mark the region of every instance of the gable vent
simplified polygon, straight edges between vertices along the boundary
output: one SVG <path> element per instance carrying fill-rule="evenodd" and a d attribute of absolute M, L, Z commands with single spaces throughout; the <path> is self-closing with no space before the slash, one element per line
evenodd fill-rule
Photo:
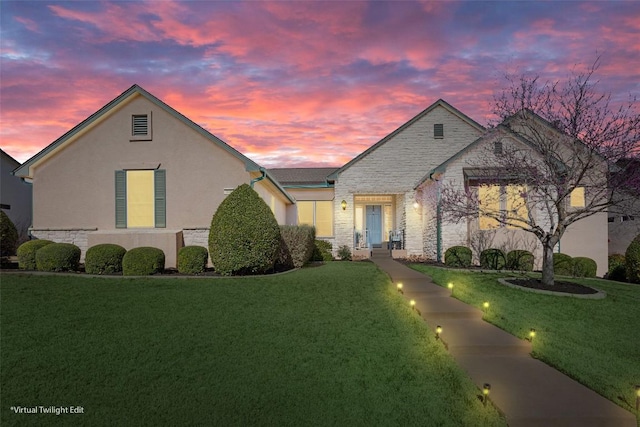
<path fill-rule="evenodd" d="M 132 136 L 143 136 L 148 135 L 148 115 L 132 115 Z"/>
<path fill-rule="evenodd" d="M 434 138 L 444 138 L 444 125 L 442 124 L 434 124 Z"/>

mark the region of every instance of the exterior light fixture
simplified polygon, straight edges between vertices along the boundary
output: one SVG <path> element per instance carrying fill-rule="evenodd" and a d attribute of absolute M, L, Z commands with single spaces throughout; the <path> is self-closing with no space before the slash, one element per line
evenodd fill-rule
<path fill-rule="evenodd" d="M 532 328 L 531 330 L 530 328 L 529 336 L 529 340 L 532 342 L 536 335 L 536 330 Z"/>
<path fill-rule="evenodd" d="M 487 311 L 490 305 L 488 301 L 486 301 L 483 303 L 483 307 L 486 313 L 486 311 Z"/>
<path fill-rule="evenodd" d="M 489 393 L 490 395 L 491 385 L 488 383 L 484 383 L 482 392 L 483 394 L 483 402 L 486 407 L 486 405 L 488 398 Z"/>
<path fill-rule="evenodd" d="M 417 201 L 413 203 L 413 208 L 416 210 L 418 210 L 419 206 L 420 206 L 418 202 Z"/>
<path fill-rule="evenodd" d="M 447 287 L 452 290 L 454 286 L 453 283 L 448 283 Z"/>
<path fill-rule="evenodd" d="M 436 340 L 440 339 L 440 335 L 442 332 L 442 327 L 439 325 L 437 325 L 436 328 L 436 334 L 435 336 Z"/>
<path fill-rule="evenodd" d="M 397 283 L 397 288 L 398 292 L 403 293 L 403 284 L 401 283 Z"/>
<path fill-rule="evenodd" d="M 346 200 L 342 200 L 341 202 L 341 206 L 343 211 L 346 210 L 347 204 Z"/>
<path fill-rule="evenodd" d="M 410 299 L 410 304 L 412 309 L 415 309 L 416 301 L 412 299 L 411 301 Z"/>

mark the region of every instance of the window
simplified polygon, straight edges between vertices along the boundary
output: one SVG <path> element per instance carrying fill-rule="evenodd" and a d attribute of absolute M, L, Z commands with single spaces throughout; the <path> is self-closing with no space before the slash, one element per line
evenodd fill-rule
<path fill-rule="evenodd" d="M 570 197 L 570 205 L 571 207 L 580 208 L 585 207 L 585 191 L 584 187 L 577 187 L 571 192 Z"/>
<path fill-rule="evenodd" d="M 519 224 L 524 226 L 528 219 L 528 210 L 526 204 L 526 187 L 519 185 L 483 185 L 478 188 L 479 216 L 479 229 L 484 230 L 495 229 L 503 226 L 496 217 L 499 217 L 509 221 L 507 228 L 519 228 L 515 225 Z"/>
<path fill-rule="evenodd" d="M 440 138 L 444 138 L 444 125 L 442 124 L 434 124 L 434 138 L 438 139 Z"/>
<path fill-rule="evenodd" d="M 131 141 L 143 141 L 152 139 L 151 113 L 146 114 L 135 114 L 131 116 Z"/>
<path fill-rule="evenodd" d="M 116 228 L 166 228 L 166 170 L 122 170 L 115 172 L 116 216 Z"/>
<path fill-rule="evenodd" d="M 495 142 L 494 143 L 494 155 L 502 155 L 503 153 L 503 146 L 502 141 L 497 141 Z"/>
<path fill-rule="evenodd" d="M 297 201 L 298 217 L 298 224 L 303 225 L 311 225 L 316 227 L 316 235 L 320 237 L 329 237 L 333 236 L 333 201 Z"/>
<path fill-rule="evenodd" d="M 11 209 L 11 205 L 7 204 L 0 204 L 0 208 L 3 209 L 9 210 Z"/>
<path fill-rule="evenodd" d="M 478 187 L 478 200 L 480 205 L 479 208 L 483 213 L 494 215 L 498 215 L 500 208 L 500 199 L 501 201 L 500 193 L 501 193 L 499 185 L 487 185 Z M 479 217 L 479 228 L 482 230 L 494 229 L 500 227 L 498 220 L 491 216 L 485 215 L 481 213 Z"/>

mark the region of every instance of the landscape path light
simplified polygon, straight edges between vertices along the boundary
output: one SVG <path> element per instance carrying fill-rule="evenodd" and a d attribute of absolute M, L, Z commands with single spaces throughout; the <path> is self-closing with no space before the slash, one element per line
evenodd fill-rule
<path fill-rule="evenodd" d="M 483 307 L 485 312 L 488 311 L 489 305 L 490 307 L 490 303 L 487 301 L 486 300 L 483 304 Z"/>
<path fill-rule="evenodd" d="M 491 386 L 489 383 L 485 383 L 483 386 L 483 391 L 482 389 L 483 395 L 483 402 L 485 406 L 487 406 L 486 405 L 491 388 Z"/>
<path fill-rule="evenodd" d="M 636 410 L 639 410 L 640 408 L 640 385 L 636 385 L 635 387 L 636 395 Z"/>
<path fill-rule="evenodd" d="M 403 283 L 399 282 L 398 284 L 397 282 L 397 288 L 398 292 L 403 293 Z"/>
<path fill-rule="evenodd" d="M 536 330 L 532 328 L 530 330 L 528 339 L 532 342 L 536 335 Z"/>
<path fill-rule="evenodd" d="M 440 334 L 442 333 L 442 329 L 441 325 L 437 325 L 436 330 L 436 334 L 435 336 L 436 340 L 440 339 Z"/>
<path fill-rule="evenodd" d="M 412 309 L 415 309 L 416 302 L 413 298 L 411 301 L 410 299 L 410 305 Z"/>

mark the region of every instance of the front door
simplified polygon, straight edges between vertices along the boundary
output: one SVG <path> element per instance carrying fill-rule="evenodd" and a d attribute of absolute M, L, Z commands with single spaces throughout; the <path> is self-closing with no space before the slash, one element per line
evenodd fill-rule
<path fill-rule="evenodd" d="M 382 205 L 366 205 L 366 227 L 368 231 L 369 235 L 369 241 L 373 247 L 381 247 L 382 239 Z"/>

